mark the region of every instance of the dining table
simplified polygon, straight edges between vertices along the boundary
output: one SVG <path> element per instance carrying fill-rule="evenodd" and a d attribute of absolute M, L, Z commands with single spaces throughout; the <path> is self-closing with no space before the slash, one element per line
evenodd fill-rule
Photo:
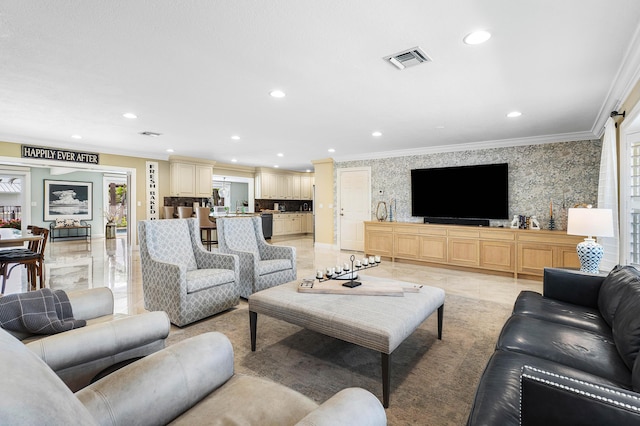
<path fill-rule="evenodd" d="M 43 238 L 42 235 L 35 235 L 28 231 L 23 231 L 11 228 L 0 228 L 0 248 L 10 247 L 23 246 L 25 242 L 35 241 Z"/>

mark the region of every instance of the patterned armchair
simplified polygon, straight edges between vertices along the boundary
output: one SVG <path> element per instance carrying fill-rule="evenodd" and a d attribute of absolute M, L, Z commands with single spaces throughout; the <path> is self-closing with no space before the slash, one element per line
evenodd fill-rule
<path fill-rule="evenodd" d="M 218 245 L 220 252 L 238 255 L 240 262 L 240 296 L 247 299 L 252 293 L 297 279 L 296 260 L 296 252 L 294 247 L 276 246 L 269 244 L 265 241 L 262 229 L 261 217 L 221 217 L 217 219 Z"/>
<path fill-rule="evenodd" d="M 239 303 L 239 265 L 237 256 L 208 252 L 202 245 L 197 218 L 168 220 L 139 221 L 138 226 L 144 299 L 145 308 L 152 311 L 161 310 L 167 313 L 171 322 L 180 327 L 228 309 Z"/>

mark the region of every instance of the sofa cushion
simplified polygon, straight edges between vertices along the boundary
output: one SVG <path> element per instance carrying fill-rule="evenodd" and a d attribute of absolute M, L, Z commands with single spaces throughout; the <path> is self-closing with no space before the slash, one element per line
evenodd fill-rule
<path fill-rule="evenodd" d="M 630 285 L 640 285 L 640 272 L 632 266 L 625 266 L 617 265 L 608 275 L 603 282 L 598 297 L 598 307 L 604 320 L 612 327 L 615 313 L 625 289 Z"/>
<path fill-rule="evenodd" d="M 612 336 L 612 331 L 610 326 L 602 317 L 598 309 L 562 302 L 552 298 L 545 297 L 538 293 L 530 291 L 522 291 L 519 295 L 514 305 L 513 313 L 530 316 L 579 328 L 597 333 L 603 335 Z"/>
<path fill-rule="evenodd" d="M 507 320 L 498 340 L 497 349 L 507 350 L 527 354 L 552 361 L 590 373 L 619 383 L 626 388 L 631 388 L 631 371 L 619 354 L 614 342 L 610 337 L 562 324 L 556 323 L 522 315 L 513 315 Z"/>
<path fill-rule="evenodd" d="M 477 389 L 468 423 L 470 425 L 520 425 L 519 413 L 520 409 L 520 378 L 522 367 L 526 365 L 585 381 L 612 386 L 620 386 L 620 384 L 586 372 L 551 361 L 525 354 L 506 351 L 496 351 L 489 360 Z"/>
<path fill-rule="evenodd" d="M 640 349 L 640 286 L 628 286 L 622 294 L 621 300 L 614 316 L 613 321 L 613 336 L 618 352 L 629 369 L 633 368 L 637 356 Z"/>

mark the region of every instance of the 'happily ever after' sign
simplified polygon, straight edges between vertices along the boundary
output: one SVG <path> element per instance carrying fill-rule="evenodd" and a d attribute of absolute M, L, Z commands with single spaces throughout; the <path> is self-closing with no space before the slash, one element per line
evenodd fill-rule
<path fill-rule="evenodd" d="M 22 158 L 46 159 L 71 162 L 92 164 L 99 165 L 99 154 L 86 152 L 65 150 L 43 147 L 39 147 L 24 145 L 22 145 L 21 154 Z"/>

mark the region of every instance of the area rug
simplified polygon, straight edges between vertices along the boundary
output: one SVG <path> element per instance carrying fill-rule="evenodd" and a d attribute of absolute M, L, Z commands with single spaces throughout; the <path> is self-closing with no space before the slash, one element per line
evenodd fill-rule
<path fill-rule="evenodd" d="M 428 319 L 393 352 L 391 363 L 391 383 L 390 406 L 386 411 L 389 425 L 465 425 L 478 381 L 493 350 L 500 330 L 512 310 L 512 306 L 451 295 L 447 295 L 445 300 L 443 338 L 437 341 L 437 319 L 435 314 Z M 258 315 L 257 352 L 250 351 L 249 319 L 247 302 L 243 300 L 237 308 L 182 328 L 173 327 L 167 341 L 167 346 L 189 337 L 210 331 L 217 331 L 226 335 L 232 342 L 235 354 L 235 372 L 265 377 L 294 389 L 320 403 L 345 387 L 363 387 L 382 399 L 380 353 L 319 334 L 263 315 Z"/>

